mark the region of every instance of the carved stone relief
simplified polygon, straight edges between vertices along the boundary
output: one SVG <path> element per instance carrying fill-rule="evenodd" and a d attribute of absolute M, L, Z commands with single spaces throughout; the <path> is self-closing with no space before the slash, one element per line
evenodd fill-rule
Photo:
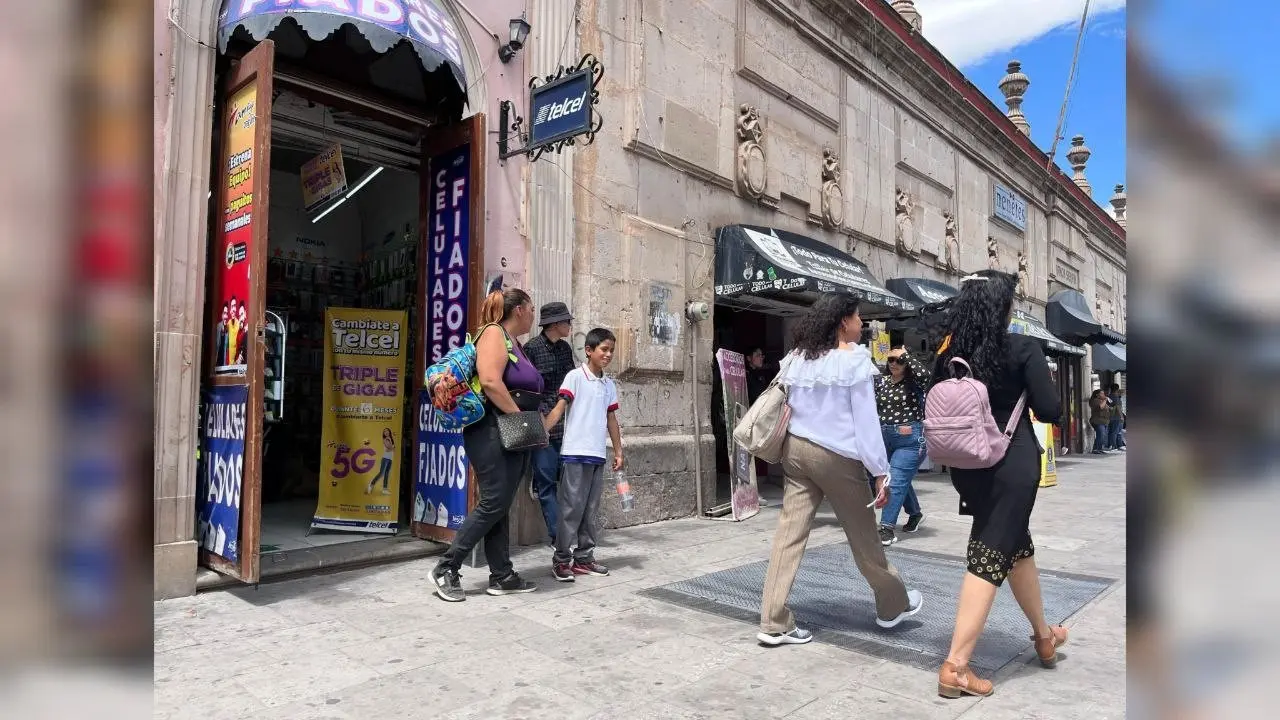
<path fill-rule="evenodd" d="M 764 196 L 766 186 L 767 174 L 766 158 L 761 142 L 763 138 L 763 129 L 759 112 L 753 105 L 741 104 L 736 123 L 738 144 L 737 153 L 737 185 L 740 193 L 758 199 Z"/>
<path fill-rule="evenodd" d="M 1027 297 L 1030 289 L 1030 278 L 1029 259 L 1023 252 L 1019 252 L 1017 262 L 1017 273 L 1018 279 L 1016 292 L 1021 297 Z"/>
<path fill-rule="evenodd" d="M 987 242 L 988 268 L 992 270 L 1000 270 L 999 245 L 996 239 L 992 236 L 988 236 Z"/>
<path fill-rule="evenodd" d="M 821 175 L 822 184 L 821 195 L 821 209 L 823 220 L 826 226 L 831 229 L 842 227 L 844 220 L 844 203 L 843 194 L 840 186 L 841 172 L 839 159 L 831 148 L 825 148 L 823 152 L 823 161 Z"/>
<path fill-rule="evenodd" d="M 958 239 L 958 231 L 956 217 L 950 213 L 944 213 L 945 222 L 944 257 L 945 266 L 948 271 L 954 273 L 960 273 L 960 247 Z"/>
<path fill-rule="evenodd" d="M 915 205 L 914 201 L 907 192 L 899 188 L 895 192 L 896 234 L 896 246 L 898 253 L 913 257 L 916 253 L 916 243 L 914 222 L 912 216 Z"/>

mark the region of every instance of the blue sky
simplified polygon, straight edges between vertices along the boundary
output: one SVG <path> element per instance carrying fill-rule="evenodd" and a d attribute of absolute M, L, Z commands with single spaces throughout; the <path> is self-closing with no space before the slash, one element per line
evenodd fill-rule
<path fill-rule="evenodd" d="M 1206 118 L 1217 121 L 1241 150 L 1248 151 L 1259 147 L 1280 133 L 1280 95 L 1272 87 L 1280 67 L 1276 54 L 1277 30 L 1280 25 L 1280 2 L 1252 2 L 1238 8 L 1241 21 L 1231 21 L 1230 3 L 1212 22 L 1205 22 L 1205 3 L 1193 0 L 1164 0 L 1145 3 L 1145 9 L 1134 17 L 1134 34 L 1159 70 L 1187 95 Z"/>
<path fill-rule="evenodd" d="M 1032 82 L 1022 106 L 1032 128 L 1032 141 L 1048 152 L 1058 122 L 1084 0 L 915 0 L 924 22 L 924 35 L 934 44 L 1003 110 L 1006 105 L 998 87 L 1009 60 L 1018 59 Z M 1115 184 L 1126 183 L 1126 12 L 1124 0 L 1094 0 L 1081 50 L 1075 83 L 1054 158 L 1067 174 L 1072 172 L 1065 156 L 1072 136 L 1082 134 L 1093 153 L 1085 173 L 1093 188 L 1095 201 L 1106 208 Z"/>

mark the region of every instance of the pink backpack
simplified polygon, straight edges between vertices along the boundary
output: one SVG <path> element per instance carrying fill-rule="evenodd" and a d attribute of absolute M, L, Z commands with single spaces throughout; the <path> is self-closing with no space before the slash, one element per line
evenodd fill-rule
<path fill-rule="evenodd" d="M 934 385 L 927 395 L 925 407 L 924 436 L 928 457 L 936 464 L 962 469 L 977 469 L 988 468 L 999 462 L 1006 453 L 1019 420 L 1024 412 L 1026 392 L 1020 396 L 1007 426 L 1001 432 L 992 414 L 987 388 L 983 383 L 973 378 L 971 368 L 964 359 L 957 357 L 950 360 L 951 377 Z M 965 377 L 955 377 L 956 364 L 964 366 Z"/>

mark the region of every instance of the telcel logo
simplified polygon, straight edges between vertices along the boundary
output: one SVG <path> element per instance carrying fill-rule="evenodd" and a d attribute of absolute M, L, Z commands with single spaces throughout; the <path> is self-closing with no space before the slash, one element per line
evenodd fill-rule
<path fill-rule="evenodd" d="M 578 111 L 582 108 L 586 100 L 587 94 L 584 92 L 581 96 L 574 98 L 567 98 L 562 101 L 545 105 L 539 110 L 534 122 L 535 125 L 541 124 L 549 120 L 553 120 Z"/>

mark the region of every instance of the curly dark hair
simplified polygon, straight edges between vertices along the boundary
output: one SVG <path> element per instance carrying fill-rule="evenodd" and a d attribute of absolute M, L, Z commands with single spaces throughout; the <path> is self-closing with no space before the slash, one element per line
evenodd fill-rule
<path fill-rule="evenodd" d="M 820 357 L 837 346 L 839 341 L 839 328 L 843 320 L 858 312 L 860 301 L 858 297 L 848 292 L 824 293 L 796 324 L 793 336 L 794 349 L 802 353 L 805 358 L 812 360 Z"/>
<path fill-rule="evenodd" d="M 1017 282 L 1017 275 L 994 270 L 983 270 L 975 274 L 984 280 L 972 280 L 962 283 L 959 295 L 953 299 L 946 313 L 945 332 L 950 335 L 950 342 L 947 348 L 939 354 L 934 374 L 935 381 L 951 377 L 948 368 L 950 359 L 957 356 L 965 359 L 971 368 L 974 378 L 993 388 L 998 385 L 1002 374 L 1000 369 L 1009 352 L 1008 347 L 1009 324 Z"/>

